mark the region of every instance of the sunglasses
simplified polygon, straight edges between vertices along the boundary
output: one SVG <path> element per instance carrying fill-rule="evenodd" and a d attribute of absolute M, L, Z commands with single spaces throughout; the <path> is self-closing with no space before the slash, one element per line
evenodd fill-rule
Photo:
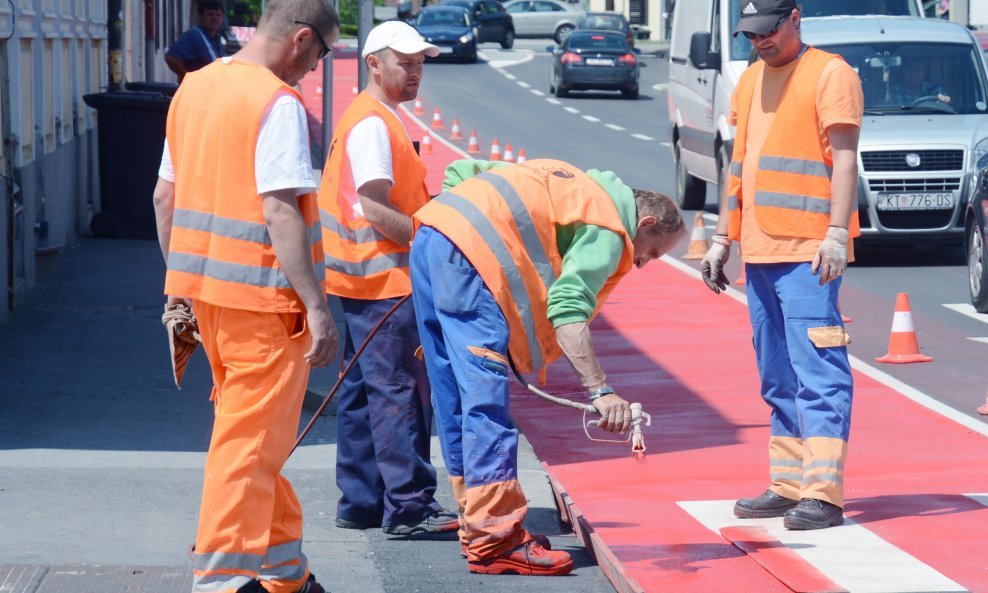
<path fill-rule="evenodd" d="M 312 30 L 321 46 L 322 50 L 319 56 L 319 60 L 323 60 L 325 58 L 332 52 L 332 48 L 329 47 L 320 33 L 315 26 L 307 22 L 296 20 L 295 19 L 294 24 L 303 25 L 308 27 Z"/>
<path fill-rule="evenodd" d="M 758 34 L 747 31 L 743 31 L 744 36 L 750 40 L 753 40 L 759 37 L 765 38 L 769 38 L 775 35 L 778 31 L 784 21 L 789 17 L 791 13 L 785 14 L 778 20 L 774 26 L 770 31 L 763 35 Z"/>

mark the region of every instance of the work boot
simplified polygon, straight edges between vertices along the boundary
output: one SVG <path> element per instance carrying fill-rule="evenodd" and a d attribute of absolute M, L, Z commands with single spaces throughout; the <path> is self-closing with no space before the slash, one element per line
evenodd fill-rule
<path fill-rule="evenodd" d="M 548 537 L 544 535 L 538 534 L 531 534 L 531 538 L 548 551 L 552 549 L 551 543 Z M 465 558 L 468 556 L 467 551 L 467 544 L 461 541 L 460 544 L 461 548 L 460 551 L 461 557 Z"/>
<path fill-rule="evenodd" d="M 407 536 L 420 532 L 431 533 L 444 533 L 458 530 L 458 520 L 456 514 L 441 509 L 417 523 L 409 525 L 401 524 L 381 527 L 383 532 L 390 535 Z"/>
<path fill-rule="evenodd" d="M 467 563 L 469 572 L 495 575 L 510 572 L 526 576 L 561 576 L 569 573 L 573 567 L 572 559 L 567 552 L 547 550 L 533 539 L 524 544 L 493 558 Z"/>
<path fill-rule="evenodd" d="M 346 529 L 363 530 L 381 527 L 382 523 L 381 519 L 366 521 L 353 520 L 340 517 L 336 517 L 335 522 L 337 527 Z"/>
<path fill-rule="evenodd" d="M 822 500 L 810 498 L 803 498 L 796 506 L 785 513 L 783 524 L 786 529 L 795 530 L 815 530 L 843 524 L 844 520 L 841 507 Z"/>
<path fill-rule="evenodd" d="M 766 518 L 781 517 L 797 505 L 799 501 L 783 497 L 767 489 L 762 495 L 752 498 L 739 499 L 734 506 L 734 515 L 739 518 Z"/>

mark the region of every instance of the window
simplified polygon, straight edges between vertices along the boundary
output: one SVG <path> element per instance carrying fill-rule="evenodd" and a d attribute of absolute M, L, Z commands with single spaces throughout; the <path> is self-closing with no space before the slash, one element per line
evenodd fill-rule
<path fill-rule="evenodd" d="M 553 3 L 541 1 L 536 1 L 534 4 L 534 12 L 554 12 L 563 11 L 562 7 Z"/>
<path fill-rule="evenodd" d="M 519 2 L 507 7 L 507 12 L 512 14 L 516 14 L 526 12 L 531 10 L 531 2 Z"/>

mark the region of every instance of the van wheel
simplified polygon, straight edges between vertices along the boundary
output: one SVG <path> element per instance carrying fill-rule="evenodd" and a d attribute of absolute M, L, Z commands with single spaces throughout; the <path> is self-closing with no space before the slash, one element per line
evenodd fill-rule
<path fill-rule="evenodd" d="M 979 313 L 988 313 L 988 247 L 984 243 L 982 230 L 976 220 L 970 225 L 968 237 L 968 261 L 969 283 L 972 304 Z"/>
<path fill-rule="evenodd" d="M 689 173 L 681 158 L 681 140 L 676 140 L 674 154 L 676 174 L 676 198 L 681 210 L 698 210 L 704 207 L 706 195 L 706 183 L 696 178 Z"/>

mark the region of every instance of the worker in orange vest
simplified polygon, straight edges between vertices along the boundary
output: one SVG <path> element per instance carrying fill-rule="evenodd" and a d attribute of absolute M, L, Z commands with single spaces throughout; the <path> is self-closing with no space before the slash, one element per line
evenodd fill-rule
<path fill-rule="evenodd" d="M 601 417 L 600 428 L 623 433 L 632 425 L 629 403 L 614 393 L 593 351 L 588 324 L 622 277 L 670 250 L 686 231 L 681 215 L 669 196 L 628 188 L 612 172 L 584 171 L 562 161 L 535 158 L 523 164 L 457 161 L 447 169 L 446 190 L 414 215 L 419 227 L 411 248 L 412 294 L 430 380 L 443 455 L 462 517 L 460 535 L 470 572 L 487 574 L 564 575 L 573 568 L 567 552 L 548 549 L 545 536 L 534 536 L 523 528 L 528 503 L 517 479 L 517 432 L 508 415 L 508 380 L 511 363 L 521 372 L 538 370 L 565 353 Z"/>
<path fill-rule="evenodd" d="M 312 174 L 305 112 L 294 86 L 326 56 L 339 31 L 339 17 L 328 0 L 270 0 L 253 38 L 240 52 L 189 74 L 172 100 L 168 116 L 165 148 L 154 197 L 159 239 L 167 264 L 165 290 L 169 302 L 190 301 L 213 374 L 214 426 L 208 454 L 194 555 L 193 593 L 324 593 L 311 573 L 301 548 L 303 519 L 299 501 L 281 471 L 295 441 L 310 366 L 326 366 L 336 355 L 338 336 L 324 295 L 322 255 L 315 190 L 318 184 Z"/>
<path fill-rule="evenodd" d="M 771 409 L 771 435 L 769 443 L 770 487 L 760 496 L 738 500 L 733 511 L 740 518 L 782 517 L 786 529 L 819 529 L 842 524 L 844 465 L 847 452 L 853 385 L 846 345 L 849 341 L 838 306 L 839 286 L 848 261 L 854 257 L 852 239 L 860 234 L 857 213 L 857 146 L 863 111 L 863 91 L 856 72 L 839 56 L 811 48 L 800 40 L 801 14 L 795 0 L 751 0 L 743 5 L 735 34 L 745 33 L 762 59 L 743 72 L 732 97 L 732 123 L 737 125 L 728 191 L 724 192 L 715 237 L 700 267 L 704 281 L 717 294 L 727 286 L 723 270 L 732 242 L 740 239 L 762 396 Z"/>
<path fill-rule="evenodd" d="M 346 321 L 343 358 L 348 361 L 386 313 L 411 291 L 407 256 L 413 228 L 411 215 L 430 199 L 425 183 L 426 169 L 396 111 L 400 103 L 416 98 L 425 56 L 437 56 L 439 48 L 426 42 L 408 23 L 390 20 L 370 30 L 361 51 L 369 72 L 367 88 L 346 108 L 333 135 L 319 193 L 326 266 L 326 291 L 340 298 Z M 336 526 L 355 530 L 380 527 L 388 534 L 407 536 L 417 532 L 443 533 L 457 529 L 457 515 L 446 512 L 434 498 L 438 480 L 430 458 L 432 415 L 428 382 L 422 361 L 414 355 L 420 344 L 411 301 L 406 300 L 392 313 L 385 326 L 371 338 L 358 362 L 344 379 L 338 396 L 336 481 L 342 495 L 337 505 Z"/>

